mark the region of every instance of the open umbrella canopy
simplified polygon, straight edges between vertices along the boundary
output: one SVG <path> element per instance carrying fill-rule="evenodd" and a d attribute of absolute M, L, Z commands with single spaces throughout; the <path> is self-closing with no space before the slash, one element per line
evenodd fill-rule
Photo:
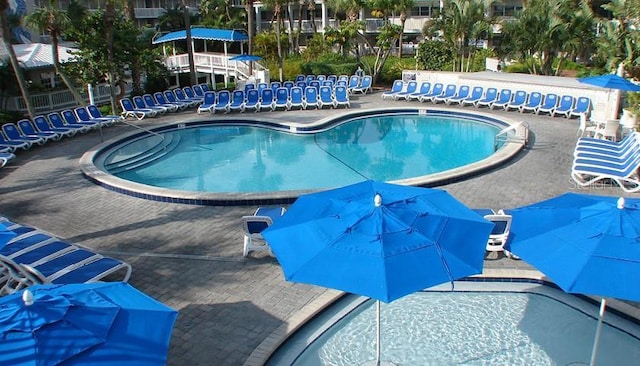
<path fill-rule="evenodd" d="M 388 302 L 419 290 L 482 272 L 486 244 L 493 225 L 442 190 L 413 187 L 370 181 L 366 181 L 341 188 L 300 196 L 284 215 L 262 233 L 268 242 L 281 265 L 287 280 L 323 286 L 361 295 Z"/>
<path fill-rule="evenodd" d="M 624 78 L 621 77 L 615 74 L 607 74 L 603 75 L 582 78 L 578 79 L 579 82 L 600 87 L 612 89 L 622 90 L 636 92 L 640 91 L 640 85 L 637 85 Z"/>
<path fill-rule="evenodd" d="M 4 224 L 0 223 L 0 248 L 4 247 L 7 243 L 15 237 L 16 237 L 16 233 L 8 229 Z"/>
<path fill-rule="evenodd" d="M 0 364 L 17 365 L 166 365 L 170 337 L 177 312 L 142 293 L 126 283 L 100 283 L 64 285 L 37 285 L 20 292 L 0 298 Z"/>
<path fill-rule="evenodd" d="M 506 248 L 535 267 L 551 279 L 566 292 L 595 295 L 636 301 L 640 301 L 640 286 L 634 280 L 640 272 L 640 199 L 621 200 L 615 197 L 594 196 L 571 193 L 567 193 L 551 199 L 509 211 L 512 216 L 511 239 Z"/>
<path fill-rule="evenodd" d="M 229 60 L 232 61 L 257 61 L 262 60 L 262 57 L 261 56 L 246 54 L 242 54 L 230 58 Z"/>

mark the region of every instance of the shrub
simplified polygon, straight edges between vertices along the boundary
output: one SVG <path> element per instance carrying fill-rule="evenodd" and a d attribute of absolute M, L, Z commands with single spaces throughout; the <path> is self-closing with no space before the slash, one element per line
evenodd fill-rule
<path fill-rule="evenodd" d="M 454 55 L 452 51 L 444 42 L 438 41 L 424 41 L 419 44 L 417 58 L 420 68 L 424 70 L 431 70 L 438 71 L 447 69 L 447 67 L 451 65 L 454 60 Z"/>

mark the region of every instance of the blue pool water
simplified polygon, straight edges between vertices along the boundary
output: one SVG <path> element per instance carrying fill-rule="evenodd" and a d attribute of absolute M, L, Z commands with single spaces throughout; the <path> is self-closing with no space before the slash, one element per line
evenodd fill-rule
<path fill-rule="evenodd" d="M 381 306 L 381 358 L 386 364 L 407 365 L 589 365 L 596 326 L 597 306 L 547 286 L 524 284 L 493 284 L 493 289 L 477 291 L 477 287 L 485 284 L 472 283 L 455 286 L 463 289 L 468 285 L 469 289 L 462 292 L 439 291 L 417 293 Z M 332 366 L 365 364 L 375 359 L 376 321 L 375 302 L 352 296 L 340 302 L 306 325 L 283 345 L 272 357 L 266 365 Z M 635 365 L 640 357 L 640 326 L 607 312 L 600 341 L 597 365 Z"/>
<path fill-rule="evenodd" d="M 203 126 L 169 130 L 162 132 L 176 142 L 167 155 L 121 171 L 111 171 L 117 177 L 147 185 L 175 190 L 202 192 L 262 192 L 318 189 L 348 185 L 367 179 L 391 181 L 423 176 L 456 168 L 487 158 L 494 153 L 494 138 L 500 128 L 490 124 L 467 120 L 414 114 L 368 117 L 360 118 L 314 134 L 293 134 L 266 128 L 243 126 Z M 132 151 L 143 150 L 151 142 L 138 139 L 111 153 L 105 160 L 105 167 L 127 158 Z M 145 139 L 152 141 L 159 138 L 153 134 Z"/>

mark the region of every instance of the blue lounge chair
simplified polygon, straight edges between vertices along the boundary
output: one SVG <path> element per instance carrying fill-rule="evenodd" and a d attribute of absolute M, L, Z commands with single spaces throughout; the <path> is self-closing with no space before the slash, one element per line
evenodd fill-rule
<path fill-rule="evenodd" d="M 406 96 L 405 99 L 410 101 L 413 100 L 418 100 L 419 97 L 428 93 L 431 87 L 431 83 L 427 81 L 420 83 L 420 89 Z"/>
<path fill-rule="evenodd" d="M 150 106 L 145 103 L 144 99 L 140 96 L 133 96 L 132 101 L 134 104 L 135 108 L 140 109 L 146 109 L 144 108 L 150 109 L 156 112 L 158 114 L 156 115 L 161 115 L 165 114 L 168 110 L 168 108 L 156 106 Z"/>
<path fill-rule="evenodd" d="M 578 97 L 576 101 L 575 107 L 570 111 L 569 116 L 569 117 L 573 117 L 574 116 L 578 117 L 582 114 L 589 115 L 591 107 L 591 105 L 590 98 L 586 97 Z"/>
<path fill-rule="evenodd" d="M 181 102 L 190 103 L 188 104 L 192 107 L 196 107 L 201 104 L 203 100 L 199 98 L 195 99 L 194 98 L 190 98 L 185 94 L 183 90 L 179 88 L 176 88 L 170 91 L 175 95 L 175 99 Z"/>
<path fill-rule="evenodd" d="M 317 76 L 309 74 L 311 75 L 306 75 L 306 81 L 308 85 L 311 81 L 315 81 Z"/>
<path fill-rule="evenodd" d="M 319 108 L 322 108 L 326 106 L 330 106 L 332 108 L 336 107 L 336 103 L 333 96 L 331 88 L 327 86 L 321 86 L 319 92 Z"/>
<path fill-rule="evenodd" d="M 573 108 L 574 102 L 575 102 L 575 98 L 573 96 L 569 95 L 565 95 L 560 98 L 560 100 L 559 105 L 551 112 L 551 116 L 555 116 L 556 114 L 563 115 L 567 118 L 568 118 L 570 113 Z"/>
<path fill-rule="evenodd" d="M 342 86 L 336 86 L 334 90 L 335 107 L 344 106 L 348 108 L 350 108 L 350 104 L 348 91 L 347 91 L 346 87 Z"/>
<path fill-rule="evenodd" d="M 4 134 L 9 140 L 16 141 L 28 142 L 32 144 L 43 145 L 48 141 L 44 138 L 39 136 L 26 136 L 22 134 L 15 124 L 11 123 L 6 123 L 2 125 L 2 130 Z"/>
<path fill-rule="evenodd" d="M 112 115 L 103 115 L 99 109 L 96 105 L 91 104 L 86 107 L 86 108 L 90 115 L 92 117 L 96 119 L 107 119 L 111 120 L 115 123 L 122 120 L 122 116 Z"/>
<path fill-rule="evenodd" d="M 197 107 L 197 113 L 199 114 L 203 112 L 207 112 L 212 113 L 216 102 L 216 93 L 213 91 L 207 91 L 204 95 L 203 103 Z"/>
<path fill-rule="evenodd" d="M 444 85 L 441 83 L 438 83 L 434 84 L 433 89 L 428 93 L 424 95 L 419 96 L 418 99 L 421 102 L 431 101 L 436 96 L 442 94 L 443 88 L 444 90 Z"/>
<path fill-rule="evenodd" d="M 63 135 L 51 131 L 45 132 L 39 131 L 32 123 L 29 119 L 22 119 L 17 122 L 17 126 L 23 135 L 28 136 L 40 137 L 45 139 L 47 141 L 59 141 Z"/>
<path fill-rule="evenodd" d="M 103 118 L 97 119 L 99 118 L 94 118 L 90 115 L 85 107 L 76 107 L 73 111 L 75 115 L 80 123 L 95 123 L 100 124 L 103 126 L 109 126 L 116 122 L 115 120 Z"/>
<path fill-rule="evenodd" d="M 224 113 L 228 113 L 230 104 L 231 94 L 228 90 L 220 90 L 217 94 L 217 99 L 211 111 L 214 113 L 218 111 L 224 111 Z"/>
<path fill-rule="evenodd" d="M 333 75 L 328 75 L 327 77 L 327 81 L 331 81 L 332 83 L 336 84 L 338 79 L 337 75 L 331 74 Z"/>
<path fill-rule="evenodd" d="M 549 93 L 544 96 L 543 102 L 535 109 L 535 113 L 538 114 L 543 113 L 547 113 L 552 116 L 553 111 L 557 106 L 559 98 L 557 94 L 553 93 Z"/>
<path fill-rule="evenodd" d="M 4 167 L 8 162 L 14 159 L 15 159 L 16 155 L 10 152 L 5 151 L 1 151 L 3 152 L 0 152 L 0 167 Z"/>
<path fill-rule="evenodd" d="M 97 129 L 102 126 L 101 122 L 92 120 L 90 121 L 81 121 L 72 110 L 64 110 L 60 113 L 66 124 L 77 125 L 85 125 L 92 129 Z"/>
<path fill-rule="evenodd" d="M 351 93 L 353 94 L 357 93 L 366 94 L 366 93 L 371 91 L 372 85 L 372 78 L 370 75 L 366 75 L 364 76 L 363 76 L 361 81 L 359 85 L 358 86 L 351 89 Z"/>
<path fill-rule="evenodd" d="M 323 82 L 327 79 L 326 75 L 321 75 L 323 74 L 316 76 L 316 80 L 317 80 L 322 83 Z"/>
<path fill-rule="evenodd" d="M 409 81 L 407 84 L 406 88 L 402 91 L 393 95 L 393 99 L 397 100 L 399 99 L 403 99 L 407 100 L 407 96 L 415 92 L 417 92 L 416 91 L 418 87 L 418 83 L 415 81 Z"/>
<path fill-rule="evenodd" d="M 304 102 L 303 89 L 297 86 L 295 86 L 290 89 L 290 109 L 296 108 L 303 109 L 304 107 Z"/>
<path fill-rule="evenodd" d="M 457 90 L 457 86 L 454 84 L 448 84 L 442 93 L 433 97 L 431 100 L 434 104 L 436 104 L 441 101 L 444 102 L 455 95 Z"/>
<path fill-rule="evenodd" d="M 192 100 L 199 101 L 197 102 L 202 103 L 204 98 L 204 96 L 200 96 L 196 95 L 196 94 L 190 86 L 186 86 L 182 88 L 182 89 L 187 99 Z"/>
<path fill-rule="evenodd" d="M 273 111 L 277 110 L 278 108 L 282 108 L 285 110 L 289 110 L 290 108 L 289 92 L 287 88 L 285 87 L 280 87 L 276 89 L 275 94 L 275 101 L 272 110 Z"/>
<path fill-rule="evenodd" d="M 304 90 L 304 95 L 305 99 L 304 104 L 304 109 L 308 109 L 309 107 L 313 107 L 318 108 L 319 106 L 318 92 L 315 88 L 311 87 L 306 87 Z"/>
<path fill-rule="evenodd" d="M 470 95 L 466 98 L 459 101 L 459 105 L 466 106 L 467 104 L 471 105 L 475 105 L 477 101 L 481 100 L 484 94 L 484 88 L 479 86 L 475 86 L 472 90 Z"/>
<path fill-rule="evenodd" d="M 401 80 L 395 80 L 392 85 L 392 86 L 391 90 L 383 92 L 381 95 L 381 98 L 384 99 L 390 98 L 395 99 L 397 94 L 403 91 L 404 87 L 404 82 Z"/>
<path fill-rule="evenodd" d="M 178 110 L 183 110 L 189 107 L 190 105 L 189 103 L 181 102 L 177 101 L 171 92 L 167 93 L 173 96 L 173 101 L 166 97 L 166 95 L 162 92 L 155 92 L 154 95 L 154 99 L 159 103 L 157 104 L 163 105 L 167 104 L 174 105 L 178 107 Z"/>
<path fill-rule="evenodd" d="M 258 112 L 259 111 L 260 103 L 260 98 L 258 89 L 251 89 L 246 92 L 246 99 L 244 107 L 244 112 L 248 109 L 250 110 L 254 110 L 254 112 Z"/>
<path fill-rule="evenodd" d="M 246 83 L 244 87 L 245 96 L 247 92 L 252 89 L 256 89 L 256 84 L 252 83 Z"/>
<path fill-rule="evenodd" d="M 335 84 L 333 81 L 329 80 L 324 80 L 321 84 L 321 86 L 328 86 L 332 88 L 336 85 Z"/>
<path fill-rule="evenodd" d="M 474 106 L 477 108 L 483 107 L 484 106 L 488 107 L 494 103 L 498 98 L 498 92 L 496 88 L 488 88 L 483 98 L 477 101 Z"/>
<path fill-rule="evenodd" d="M 352 93 L 354 88 L 358 87 L 360 83 L 360 77 L 356 75 L 351 75 L 349 78 L 347 88 L 349 93 Z"/>
<path fill-rule="evenodd" d="M 305 89 L 307 85 L 306 81 L 298 81 L 297 83 L 296 81 L 296 86 L 297 86 L 303 89 L 303 90 Z"/>
<path fill-rule="evenodd" d="M 3 135 L 5 134 L 0 133 L 0 145 L 4 150 L 8 149 L 10 153 L 18 149 L 22 149 L 25 150 L 29 149 L 32 145 L 32 143 L 28 141 L 16 141 L 8 139 Z"/>
<path fill-rule="evenodd" d="M 282 83 L 278 81 L 273 81 L 270 83 L 270 87 L 274 94 L 275 96 L 276 94 L 276 90 L 281 87 L 282 87 Z"/>
<path fill-rule="evenodd" d="M 204 92 L 208 91 L 212 91 L 212 90 L 207 83 L 203 83 L 199 84 L 203 91 Z M 214 85 L 214 90 L 215 88 L 215 83 Z"/>
<path fill-rule="evenodd" d="M 92 129 L 92 126 L 84 124 L 78 124 L 65 122 L 61 116 L 57 112 L 53 112 L 48 114 L 48 119 L 52 126 L 56 128 L 72 128 L 83 133 L 88 131 Z"/>
<path fill-rule="evenodd" d="M 260 99 L 260 105 L 258 109 L 258 111 L 260 111 L 264 108 L 268 108 L 269 110 L 273 110 L 274 103 L 275 103 L 273 90 L 269 88 L 268 88 L 261 90 Z"/>
<path fill-rule="evenodd" d="M 289 92 L 291 89 L 295 84 L 293 81 L 284 81 L 283 83 L 283 87 L 287 88 Z"/>
<path fill-rule="evenodd" d="M 319 92 L 319 89 L 321 85 L 321 83 L 317 80 L 313 80 L 308 83 L 309 85 L 310 86 L 316 88 Z"/>
<path fill-rule="evenodd" d="M 497 100 L 490 104 L 489 107 L 491 109 L 497 108 L 501 108 L 505 109 L 505 108 L 511 101 L 512 95 L 512 91 L 509 89 L 502 89 L 499 94 Z"/>
<path fill-rule="evenodd" d="M 298 82 L 305 81 L 306 79 L 305 75 L 304 75 L 300 74 L 302 75 L 297 75 L 295 79 L 296 84 Z"/>
<path fill-rule="evenodd" d="M 192 89 L 195 94 L 195 96 L 204 100 L 204 96 L 205 90 L 204 91 L 202 84 L 192 85 Z M 248 83 L 245 85 L 254 85 L 249 83 Z"/>
<path fill-rule="evenodd" d="M 521 106 L 523 106 L 527 101 L 527 94 L 525 91 L 519 90 L 514 93 L 513 100 L 503 107 L 507 111 L 514 109 L 519 110 Z"/>
<path fill-rule="evenodd" d="M 162 104 L 156 101 L 151 94 L 144 94 L 142 97 L 144 101 L 145 105 L 152 109 L 156 107 L 164 108 L 169 112 L 175 112 L 179 110 L 179 109 L 178 105 L 168 103 Z"/>
<path fill-rule="evenodd" d="M 48 131 L 50 132 L 54 132 L 61 135 L 66 137 L 70 137 L 76 134 L 81 128 L 76 129 L 76 128 L 67 127 L 63 128 L 52 127 L 47 120 L 45 116 L 40 115 L 35 117 L 33 121 L 38 130 L 44 132 Z"/>
<path fill-rule="evenodd" d="M 147 117 L 155 117 L 157 114 L 157 112 L 151 109 L 147 108 L 139 108 L 135 107 L 133 103 L 128 98 L 124 98 L 119 101 L 123 110 L 122 115 L 124 118 L 133 117 L 141 120 Z"/>
<path fill-rule="evenodd" d="M 527 102 L 519 108 L 520 113 L 524 113 L 526 111 L 530 111 L 535 112 L 539 107 L 542 103 L 542 94 L 539 92 L 531 92 L 529 95 Z"/>
<path fill-rule="evenodd" d="M 346 81 L 348 84 L 349 76 L 345 74 L 341 74 L 343 75 L 338 76 L 338 81 Z"/>
<path fill-rule="evenodd" d="M 465 99 L 469 96 L 470 88 L 470 87 L 466 85 L 463 85 L 458 88 L 457 94 L 445 100 L 445 104 L 449 105 L 452 103 L 456 103 L 460 104 L 461 101 Z"/>
<path fill-rule="evenodd" d="M 268 84 L 264 82 L 259 82 L 261 83 L 258 83 L 257 88 L 260 96 L 262 92 L 262 90 L 270 88 Z"/>
<path fill-rule="evenodd" d="M 230 113 L 232 111 L 237 111 L 244 112 L 245 108 L 245 91 L 243 90 L 235 90 L 232 94 L 232 99 L 228 109 Z"/>

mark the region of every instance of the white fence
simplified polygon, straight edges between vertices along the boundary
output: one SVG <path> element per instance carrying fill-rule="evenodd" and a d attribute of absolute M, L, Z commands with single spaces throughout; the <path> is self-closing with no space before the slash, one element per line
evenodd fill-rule
<path fill-rule="evenodd" d="M 78 106 L 71 92 L 67 90 L 59 90 L 48 93 L 34 94 L 31 95 L 31 101 L 34 107 L 36 113 L 41 114 L 72 108 Z M 108 85 L 104 84 L 92 87 L 94 103 L 98 105 L 105 104 L 110 102 L 110 94 Z M 27 112 L 26 105 L 22 96 L 17 96 L 9 99 L 7 107 L 8 111 L 19 111 L 26 114 Z M 80 92 L 86 102 L 89 102 L 88 90 L 80 90 Z M 128 82 L 125 89 L 126 94 L 131 93 L 132 87 Z M 115 94 L 118 95 L 120 91 L 119 86 L 116 86 Z"/>

